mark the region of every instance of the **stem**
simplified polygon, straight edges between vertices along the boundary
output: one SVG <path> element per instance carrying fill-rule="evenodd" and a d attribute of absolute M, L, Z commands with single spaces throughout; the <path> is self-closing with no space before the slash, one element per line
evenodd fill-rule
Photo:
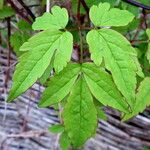
<path fill-rule="evenodd" d="M 7 60 L 8 60 L 7 67 L 9 68 L 10 66 L 10 61 L 11 49 L 10 51 L 11 47 L 10 43 L 11 29 L 10 18 L 7 18 L 7 36 L 8 44 L 7 42 L 8 47 L 8 51 Z M 6 90 L 7 89 L 7 85 L 9 78 L 9 69 L 6 71 L 5 85 Z"/>
<path fill-rule="evenodd" d="M 50 0 L 47 0 L 46 7 L 46 12 L 50 12 Z"/>
<path fill-rule="evenodd" d="M 138 7 L 142 8 L 146 10 L 150 10 L 150 6 L 146 6 L 146 5 L 140 3 L 133 0 L 122 0 L 125 2 L 135 6 Z"/>
<path fill-rule="evenodd" d="M 36 17 L 35 16 L 29 8 L 30 7 L 26 6 L 26 4 L 21 0 L 17 0 L 27 12 L 31 17 L 34 21 Z"/>
<path fill-rule="evenodd" d="M 134 44 L 134 40 L 135 42 L 142 28 L 143 24 L 145 21 L 145 15 L 143 14 L 143 10 L 142 12 L 140 20 L 141 20 L 141 21 L 138 27 L 132 40 L 131 39 L 131 44 Z"/>
<path fill-rule="evenodd" d="M 20 9 L 16 6 L 12 0 L 7 0 L 7 4 L 8 2 L 11 6 L 16 12 L 17 13 L 21 16 L 20 17 L 27 21 L 28 23 L 32 24 L 32 22 Z"/>

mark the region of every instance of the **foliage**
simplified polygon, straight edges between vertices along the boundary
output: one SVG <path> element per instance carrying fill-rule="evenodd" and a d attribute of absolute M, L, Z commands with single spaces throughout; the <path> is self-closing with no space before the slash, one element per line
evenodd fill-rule
<path fill-rule="evenodd" d="M 31 87 L 37 81 L 46 86 L 38 106 L 41 107 L 46 107 L 60 105 L 63 109 L 62 115 L 60 115 L 61 123 L 48 128 L 50 132 L 62 134 L 60 136 L 60 144 L 63 150 L 67 150 L 71 146 L 76 148 L 81 147 L 91 137 L 95 135 L 99 117 L 107 121 L 107 117 L 102 108 L 107 106 L 116 109 L 122 113 L 123 120 L 127 120 L 141 112 L 150 104 L 150 78 L 144 69 L 142 69 L 141 64 L 149 70 L 150 60 L 150 44 L 148 44 L 150 37 L 150 29 L 141 32 L 137 39 L 135 39 L 138 34 L 136 30 L 137 26 L 141 26 L 139 16 L 140 9 L 135 6 L 130 5 L 124 2 L 116 3 L 116 1 L 100 0 L 93 1 L 89 0 L 84 4 L 80 6 L 73 0 L 72 3 L 72 9 L 73 17 L 71 17 L 66 8 L 62 8 L 58 6 L 53 6 L 50 13 L 46 12 L 41 16 L 36 18 L 31 28 L 30 21 L 21 20 L 15 24 L 18 30 L 14 31 L 10 38 L 10 43 L 18 58 L 19 62 L 16 67 L 13 77 L 13 84 L 8 97 L 8 102 L 11 102 Z M 0 19 L 4 19 L 12 16 L 15 14 L 13 9 L 0 3 Z M 132 46 L 133 43 L 144 38 L 148 43 L 136 43 Z M 76 45 L 78 52 L 74 60 L 75 49 Z M 32 30 L 35 30 L 35 34 L 31 38 Z M 86 19 L 82 20 L 83 15 Z M 89 12 L 86 7 L 90 8 Z"/>

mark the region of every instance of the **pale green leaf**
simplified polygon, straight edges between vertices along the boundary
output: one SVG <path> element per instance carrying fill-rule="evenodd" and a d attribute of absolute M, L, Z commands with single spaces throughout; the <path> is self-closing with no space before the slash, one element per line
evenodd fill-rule
<path fill-rule="evenodd" d="M 67 62 L 69 62 L 71 57 L 73 46 L 73 37 L 71 33 L 66 31 L 67 32 L 63 32 L 55 30 L 47 30 L 38 34 L 31 38 L 30 39 L 28 42 L 24 43 L 20 50 L 21 51 L 33 50 L 34 49 L 38 47 L 40 49 L 48 47 L 53 47 L 54 60 L 54 68 L 57 73 L 61 71 L 67 64 Z M 51 41 L 53 41 L 52 45 L 51 46 Z"/>
<path fill-rule="evenodd" d="M 138 89 L 138 93 L 136 95 L 136 101 L 133 108 L 133 112 L 125 115 L 124 119 L 122 120 L 126 120 L 136 115 L 141 112 L 143 112 L 147 105 L 148 107 L 150 104 L 150 77 L 146 77 L 141 83 L 139 88 Z"/>
<path fill-rule="evenodd" d="M 62 124 L 58 124 L 56 125 L 52 125 L 52 126 L 48 128 L 49 132 L 56 133 L 60 133 L 64 131 L 64 126 L 60 125 Z"/>
<path fill-rule="evenodd" d="M 53 56 L 55 53 L 55 51 L 61 51 L 61 48 L 64 50 L 65 46 L 66 48 L 62 55 L 58 55 L 61 56 L 66 54 L 63 59 L 61 59 L 62 62 L 60 66 L 56 64 L 54 65 L 58 67 L 54 69 L 58 70 L 59 67 L 59 70 L 66 66 L 70 59 L 72 50 L 72 35 L 68 32 L 55 31 L 51 30 L 47 30 L 40 33 L 39 33 L 28 40 L 28 42 L 25 42 L 21 48 L 19 50 L 26 51 L 19 59 L 19 63 L 16 68 L 16 70 L 13 77 L 13 85 L 11 91 L 10 90 L 8 101 L 10 101 L 14 99 L 24 92 L 31 86 L 35 83 L 37 79 L 41 77 L 49 65 Z M 66 43 L 61 44 L 63 43 L 67 36 L 68 38 L 66 42 Z M 69 45 L 64 45 L 67 43 Z M 59 46 L 62 45 L 64 47 Z M 57 58 L 58 60 L 58 56 L 56 56 Z M 69 40 L 71 43 L 68 42 Z"/>
<path fill-rule="evenodd" d="M 91 58 L 98 67 L 102 62 L 103 50 L 104 50 L 102 45 L 99 45 L 102 43 L 102 39 L 97 31 L 98 30 L 94 30 L 90 31 L 87 35 L 87 39 L 86 37 L 87 41 L 88 45 L 89 43 L 89 49 L 91 54 Z"/>
<path fill-rule="evenodd" d="M 15 13 L 14 11 L 11 7 L 5 6 L 1 9 L 0 10 L 0 19 L 5 19 L 5 18 L 13 16 Z"/>
<path fill-rule="evenodd" d="M 149 42 L 148 45 L 148 49 L 146 55 L 149 62 L 150 64 L 150 29 L 149 27 L 146 31 L 148 38 Z"/>
<path fill-rule="evenodd" d="M 39 80 L 40 83 L 43 84 L 46 82 L 49 77 L 51 72 L 53 68 L 53 63 L 51 62 L 47 68 L 44 73 Z"/>
<path fill-rule="evenodd" d="M 101 102 L 103 105 L 107 106 L 107 105 L 117 109 L 124 112 L 128 112 L 128 106 L 126 102 L 122 96 L 119 92 L 114 83 L 110 75 L 98 67 L 97 68 L 94 64 L 88 63 L 84 63 L 82 66 L 82 71 L 83 69 L 85 79 L 88 85 L 90 90 L 97 100 Z"/>
<path fill-rule="evenodd" d="M 95 1 L 91 0 L 86 0 L 86 3 L 89 8 L 94 5 L 98 5 L 100 2 L 106 2 L 110 3 L 111 6 L 114 6 L 116 2 L 116 0 L 93 0 Z M 78 5 L 77 0 L 71 0 L 72 5 L 72 9 L 73 13 L 77 14 L 77 9 Z M 81 5 L 80 8 L 80 12 L 81 14 L 85 14 L 86 12 L 85 8 Z"/>
<path fill-rule="evenodd" d="M 93 60 L 96 65 L 98 60 L 101 62 L 102 56 L 103 56 L 105 63 L 107 69 L 111 71 L 114 81 L 118 88 L 125 97 L 130 105 L 134 105 L 133 104 L 135 100 L 136 77 L 136 73 L 138 70 L 136 63 L 135 65 L 135 60 L 132 58 L 136 57 L 135 51 L 134 48 L 132 48 L 130 44 L 122 35 L 115 31 L 110 29 L 102 29 L 98 30 L 93 30 L 88 33 L 87 37 L 87 41 L 89 45 L 91 54 L 96 56 L 97 52 L 102 54 L 98 54 L 99 58 L 99 59 L 95 57 Z M 94 44 L 95 42 L 95 46 L 91 46 L 93 42 Z M 95 36 L 99 38 L 95 39 Z"/>
<path fill-rule="evenodd" d="M 40 30 L 55 29 L 64 29 L 66 26 L 68 22 L 68 13 L 66 9 L 65 8 L 61 8 L 58 6 L 54 6 L 53 8 L 52 6 L 51 13 L 45 12 L 47 13 L 42 14 L 44 15 L 35 19 L 37 20 L 33 23 L 32 28 L 35 30 Z"/>
<path fill-rule="evenodd" d="M 67 133 L 65 132 L 63 132 L 60 137 L 59 141 L 61 149 L 62 150 L 69 150 L 70 146 L 71 145 L 70 140 Z"/>
<path fill-rule="evenodd" d="M 80 69 L 80 65 L 78 64 L 68 64 L 68 66 L 62 71 L 58 74 L 56 75 L 49 81 L 48 86 L 44 92 L 43 92 L 41 100 L 39 104 L 40 107 L 46 107 L 57 103 L 61 101 L 70 91 L 72 87 L 78 76 Z"/>
<path fill-rule="evenodd" d="M 82 76 L 79 79 L 74 86 L 73 89 L 70 94 L 68 99 L 68 103 L 66 105 L 64 109 L 63 115 L 65 130 L 67 131 L 68 135 L 72 142 L 74 147 L 78 147 L 82 146 L 87 139 L 91 137 L 95 133 L 97 125 L 97 112 L 95 107 L 93 101 L 92 95 L 91 95 L 86 83 Z"/>
<path fill-rule="evenodd" d="M 95 5 L 91 7 L 90 12 L 90 18 L 94 25 L 97 26 L 125 26 L 133 20 L 134 16 L 134 15 L 126 10 L 121 10 L 117 8 L 110 8 L 110 4 L 108 3 L 101 3 L 97 6 L 95 6 Z"/>

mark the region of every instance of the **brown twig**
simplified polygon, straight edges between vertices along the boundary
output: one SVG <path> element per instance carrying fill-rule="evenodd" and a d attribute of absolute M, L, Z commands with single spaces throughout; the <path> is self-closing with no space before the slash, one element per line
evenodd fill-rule
<path fill-rule="evenodd" d="M 141 14 L 141 21 L 136 31 L 134 36 L 133 39 L 131 40 L 131 44 L 134 44 L 134 41 L 136 41 L 137 38 L 141 30 L 143 25 L 143 22 L 145 22 L 145 18 L 143 13 Z M 142 11 L 143 12 L 143 11 Z"/>
<path fill-rule="evenodd" d="M 21 10 L 16 6 L 12 0 L 7 0 L 7 4 L 8 2 L 11 6 L 16 12 L 17 13 L 18 13 L 20 17 L 27 21 L 28 23 L 32 24 L 32 21 L 28 18 L 29 17 L 25 15 L 22 11 L 23 10 Z"/>
<path fill-rule="evenodd" d="M 7 61 L 8 59 L 7 68 L 11 67 L 10 66 L 10 60 L 11 50 L 10 39 L 11 33 L 11 29 L 10 18 L 7 18 L 7 44 L 8 48 Z M 9 68 L 6 72 L 5 81 L 5 87 L 7 90 L 7 84 L 9 80 Z"/>
<path fill-rule="evenodd" d="M 122 0 L 125 2 L 135 6 L 138 7 L 142 8 L 146 10 L 150 10 L 150 6 L 147 6 L 136 1 L 132 0 Z"/>
<path fill-rule="evenodd" d="M 31 17 L 34 21 L 36 17 L 35 16 L 29 8 L 30 7 L 26 6 L 26 4 L 21 0 L 17 0 L 22 6 Z"/>

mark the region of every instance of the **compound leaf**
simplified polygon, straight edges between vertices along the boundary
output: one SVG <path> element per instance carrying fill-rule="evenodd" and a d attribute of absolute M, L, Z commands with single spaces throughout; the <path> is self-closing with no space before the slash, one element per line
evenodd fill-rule
<path fill-rule="evenodd" d="M 80 70 L 80 65 L 78 64 L 68 64 L 68 66 L 58 74 L 56 75 L 49 81 L 48 86 L 44 92 L 43 92 L 41 100 L 39 104 L 40 107 L 46 107 L 57 103 L 61 101 L 70 91 L 72 87 L 78 76 L 78 74 Z"/>
<path fill-rule="evenodd" d="M 126 120 L 138 114 L 139 113 L 144 111 L 145 107 L 150 105 L 150 77 L 146 77 L 141 83 L 139 88 L 138 89 L 138 93 L 136 95 L 136 101 L 133 108 L 133 112 L 125 115 L 124 119 L 122 120 Z"/>
<path fill-rule="evenodd" d="M 47 12 L 43 14 L 44 15 L 35 19 L 37 20 L 33 23 L 32 28 L 35 30 L 40 30 L 55 29 L 64 29 L 66 26 L 68 22 L 68 13 L 66 9 L 65 8 L 61 8 L 58 6 L 54 6 L 53 8 L 52 6 L 51 13 L 49 13 Z"/>
<path fill-rule="evenodd" d="M 93 5 L 90 10 L 90 18 L 94 25 L 97 26 L 125 26 L 133 20 L 134 16 L 134 15 L 126 10 L 121 10 L 117 8 L 110 8 L 110 4 L 105 2 L 106 3 L 101 3 L 97 6 Z"/>
<path fill-rule="evenodd" d="M 128 112 L 128 106 L 127 104 L 120 93 L 119 92 L 114 83 L 110 75 L 98 67 L 97 68 L 94 64 L 88 63 L 84 63 L 82 66 L 82 71 L 83 69 L 85 79 L 89 87 L 91 92 L 95 97 L 98 101 L 100 101 L 103 105 L 107 106 L 107 105 L 117 109 L 124 112 Z"/>
<path fill-rule="evenodd" d="M 49 65 L 53 56 L 54 54 L 55 56 L 55 51 L 61 51 L 61 47 L 64 51 L 64 47 L 66 48 L 62 55 L 58 52 L 57 53 L 58 56 L 66 55 L 62 60 L 61 58 L 62 64 L 55 64 L 56 67 L 57 65 L 56 71 L 63 69 L 67 64 L 67 63 L 70 59 L 72 50 L 72 35 L 68 32 L 55 31 L 51 30 L 47 30 L 40 33 L 39 33 L 28 40 L 28 42 L 25 42 L 23 45 L 19 50 L 26 51 L 19 59 L 19 63 L 16 68 L 16 70 L 13 77 L 13 85 L 11 90 L 9 94 L 8 101 L 10 101 L 14 99 L 24 92 L 31 86 L 32 86 L 37 79 L 41 77 Z M 64 39 L 67 39 L 66 43 L 64 43 Z M 58 58 L 60 57 L 56 56 L 58 60 Z M 61 45 L 62 47 L 59 46 Z"/>
<path fill-rule="evenodd" d="M 93 101 L 92 95 L 91 95 L 86 83 L 83 77 L 81 77 L 76 83 L 73 88 L 69 96 L 68 101 L 64 109 L 63 115 L 65 130 L 67 131 L 68 135 L 72 142 L 74 147 L 79 147 L 83 145 L 85 141 L 89 138 L 95 133 L 97 125 L 97 112 L 94 104 Z"/>
<path fill-rule="evenodd" d="M 111 71 L 114 81 L 118 88 L 128 101 L 128 103 L 132 106 L 135 100 L 136 77 L 136 71 L 137 73 L 138 69 L 133 58 L 134 57 L 136 57 L 135 51 L 131 46 L 130 44 L 122 35 L 115 31 L 110 29 L 102 29 L 98 30 L 93 30 L 88 33 L 87 37 L 87 41 L 89 45 L 90 49 L 90 51 L 95 57 L 92 58 L 96 65 L 98 61 L 98 59 L 101 63 L 102 56 L 103 56 L 105 63 L 107 69 Z M 102 53 L 100 54 L 96 56 L 97 53 Z M 95 43 L 95 46 L 91 43 Z M 93 37 L 97 37 L 96 39 Z M 99 59 L 98 58 L 97 56 L 99 56 Z"/>

